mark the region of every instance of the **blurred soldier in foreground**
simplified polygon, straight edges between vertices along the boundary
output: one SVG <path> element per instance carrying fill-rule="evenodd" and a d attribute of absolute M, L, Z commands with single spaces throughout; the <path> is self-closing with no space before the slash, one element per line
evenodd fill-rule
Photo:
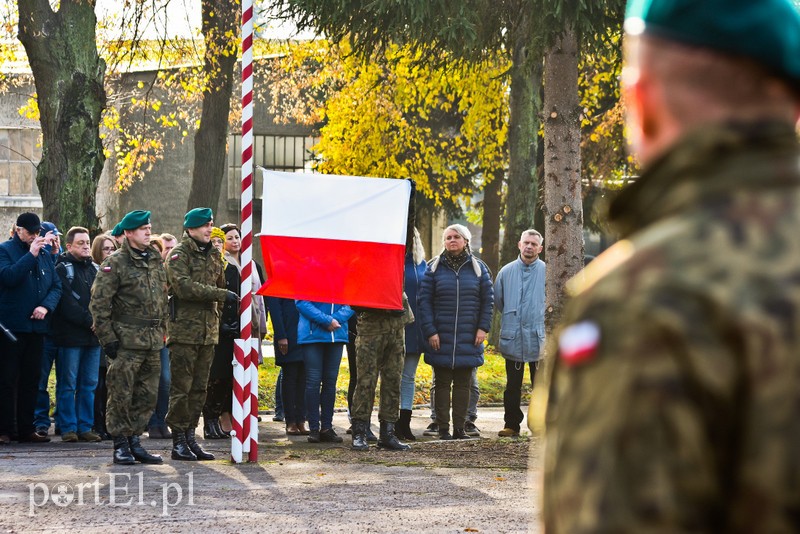
<path fill-rule="evenodd" d="M 95 332 L 110 361 L 106 377 L 108 392 L 106 423 L 113 440 L 114 450 L 113 462 L 119 464 L 133 464 L 137 461 L 156 464 L 162 463 L 162 456 L 149 454 L 141 445 L 140 438 L 155 407 L 160 373 L 160 350 L 163 344 L 167 313 L 167 279 L 162 258 L 157 250 L 150 245 L 151 228 L 149 211 L 136 210 L 127 214 L 118 225 L 124 236 L 121 248 L 103 261 L 93 284 L 90 306 Z"/>
<path fill-rule="evenodd" d="M 800 111 L 800 16 L 790 0 L 630 0 L 628 8 L 625 90 L 632 143 L 645 171 L 637 181 L 621 193 L 611 207 L 611 218 L 625 238 L 587 267 L 584 278 L 572 281 L 573 300 L 549 352 L 551 375 L 547 420 L 544 497 L 546 532 L 787 532 L 800 530 L 800 241 L 800 149 L 795 128 Z"/>

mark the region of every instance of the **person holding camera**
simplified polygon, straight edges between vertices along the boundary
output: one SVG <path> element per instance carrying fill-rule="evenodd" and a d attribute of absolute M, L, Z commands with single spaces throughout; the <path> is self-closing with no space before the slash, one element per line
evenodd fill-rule
<path fill-rule="evenodd" d="M 14 435 L 21 442 L 48 442 L 47 433 L 37 432 L 34 425 L 34 412 L 39 382 L 44 335 L 48 329 L 48 317 L 57 307 L 62 291 L 60 279 L 56 274 L 54 258 L 43 249 L 55 241 L 52 231 L 40 237 L 41 221 L 35 213 L 24 213 L 18 216 L 13 237 L 0 245 L 0 317 L 4 326 L 0 335 L 0 439 L 0 445 L 9 443 Z"/>

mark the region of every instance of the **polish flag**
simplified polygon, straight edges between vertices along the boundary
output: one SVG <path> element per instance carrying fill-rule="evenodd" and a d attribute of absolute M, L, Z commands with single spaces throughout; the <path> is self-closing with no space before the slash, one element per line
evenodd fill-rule
<path fill-rule="evenodd" d="M 596 354 L 600 340 L 600 329 L 596 323 L 589 321 L 583 321 L 566 327 L 559 336 L 559 353 L 563 362 L 569 367 L 573 367 L 593 359 Z"/>
<path fill-rule="evenodd" d="M 263 180 L 261 241 L 267 280 L 258 293 L 264 295 L 386 309 L 402 309 L 402 291 L 407 223 L 411 186 L 408 180 L 278 172 L 262 169 Z"/>

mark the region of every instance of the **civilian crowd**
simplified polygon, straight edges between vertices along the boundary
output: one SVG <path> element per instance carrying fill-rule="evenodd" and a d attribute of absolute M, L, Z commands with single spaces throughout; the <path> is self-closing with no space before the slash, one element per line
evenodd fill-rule
<path fill-rule="evenodd" d="M 215 227 L 210 208 L 196 208 L 186 213 L 182 238 L 152 232 L 149 211 L 130 211 L 110 232 L 92 237 L 86 228 L 72 227 L 65 234 L 33 213 L 22 213 L 0 250 L 0 444 L 50 441 L 51 424 L 63 442 L 113 442 L 115 464 L 162 463 L 162 458 L 145 450 L 139 437 L 146 431 L 150 439 L 173 439 L 172 460 L 207 460 L 215 458 L 196 441 L 196 428 L 202 415 L 204 439 L 227 438 L 231 431 L 233 343 L 240 334 L 238 295 L 242 275 L 240 230 L 234 223 Z M 471 251 L 469 229 L 456 223 L 443 231 L 442 252 L 427 263 L 418 231 L 411 237 L 406 255 L 403 310 L 380 310 L 329 303 L 253 295 L 252 337 L 264 339 L 269 316 L 274 334 L 275 362 L 279 367 L 276 419 L 285 421 L 287 435 L 304 436 L 310 442 L 343 442 L 332 425 L 337 377 L 346 344 L 351 376 L 348 400 L 353 450 L 367 450 L 371 441 L 388 450 L 407 450 L 415 438 L 410 426 L 417 368 L 421 357 L 433 368 L 434 381 L 431 393 L 431 424 L 425 433 L 446 440 L 481 436 L 475 424 L 477 399 L 476 369 L 484 363 L 484 347 L 495 307 L 502 315 L 499 349 L 506 359 L 505 426 L 499 436 L 518 437 L 523 416 L 519 402 L 525 362 L 529 364 L 532 383 L 544 338 L 544 263 L 538 259 L 543 237 L 533 229 L 522 233 L 519 258 L 501 270 L 494 284 L 490 270 Z M 380 378 L 379 435 L 372 433 L 371 416 Z M 252 263 L 253 292 L 266 280 L 260 265 Z M 53 409 L 47 385 L 54 365 L 56 376 Z"/>

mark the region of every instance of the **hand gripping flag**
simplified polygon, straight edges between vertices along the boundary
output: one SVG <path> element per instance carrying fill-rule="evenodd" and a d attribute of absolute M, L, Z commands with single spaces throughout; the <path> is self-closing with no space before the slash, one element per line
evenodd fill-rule
<path fill-rule="evenodd" d="M 402 309 L 402 288 L 408 212 L 411 185 L 408 180 L 278 172 L 263 170 L 262 225 L 260 236 L 267 276 L 267 281 L 257 293 L 264 295 L 386 309 Z"/>

